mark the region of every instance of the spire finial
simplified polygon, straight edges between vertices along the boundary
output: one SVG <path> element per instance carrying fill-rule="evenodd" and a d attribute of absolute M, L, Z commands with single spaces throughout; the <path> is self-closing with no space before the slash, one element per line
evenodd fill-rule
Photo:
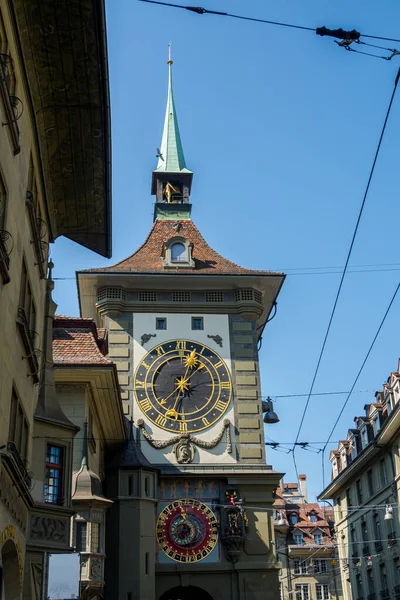
<path fill-rule="evenodd" d="M 84 432 L 82 450 L 82 455 L 81 466 L 83 467 L 87 467 L 88 469 L 88 423 L 86 420 L 84 423 Z"/>
<path fill-rule="evenodd" d="M 171 68 L 171 66 L 173 63 L 171 56 L 171 52 L 172 44 L 173 43 L 169 42 L 168 49 L 168 63 L 167 63 Z"/>

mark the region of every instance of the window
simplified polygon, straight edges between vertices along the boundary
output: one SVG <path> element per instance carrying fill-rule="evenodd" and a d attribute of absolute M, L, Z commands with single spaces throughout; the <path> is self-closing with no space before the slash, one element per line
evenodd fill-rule
<path fill-rule="evenodd" d="M 149 573 L 149 567 L 150 563 L 149 556 L 149 552 L 146 552 L 145 555 L 145 574 L 148 575 Z"/>
<path fill-rule="evenodd" d="M 381 590 L 383 591 L 388 589 L 388 583 L 386 569 L 386 565 L 384 564 L 380 564 L 379 570 L 380 572 L 380 578 Z"/>
<path fill-rule="evenodd" d="M 350 488 L 347 488 L 346 491 L 347 508 L 352 506 L 351 495 Z"/>
<path fill-rule="evenodd" d="M 224 297 L 223 292 L 217 291 L 208 291 L 210 292 L 205 292 L 205 301 L 208 302 L 222 302 L 224 301 Z"/>
<path fill-rule="evenodd" d="M 368 542 L 368 532 L 367 525 L 366 521 L 362 521 L 361 525 L 362 539 L 364 542 Z"/>
<path fill-rule="evenodd" d="M 46 468 L 44 492 L 45 498 L 45 502 L 58 504 L 62 504 L 62 490 L 63 468 L 63 448 L 50 444 L 47 445 L 46 462 Z"/>
<path fill-rule="evenodd" d="M 316 523 L 317 521 L 317 516 L 313 511 L 310 515 L 310 522 L 312 523 Z"/>
<path fill-rule="evenodd" d="M 295 586 L 296 600 L 309 600 L 309 588 L 308 584 L 296 584 Z"/>
<path fill-rule="evenodd" d="M 368 588 L 369 594 L 375 594 L 375 590 L 373 576 L 372 570 L 367 570 L 367 576 Z"/>
<path fill-rule="evenodd" d="M 10 415 L 9 432 L 8 441 L 14 443 L 17 451 L 23 460 L 27 459 L 28 452 L 29 426 L 22 407 L 15 389 L 13 389 L 12 393 Z"/>
<path fill-rule="evenodd" d="M 358 504 L 362 505 L 363 501 L 362 488 L 360 479 L 359 478 L 356 482 L 356 486 L 357 498 Z"/>
<path fill-rule="evenodd" d="M 386 486 L 388 483 L 388 477 L 387 473 L 386 462 L 384 458 L 383 457 L 380 461 L 380 474 L 381 484 L 382 486 Z"/>
<path fill-rule="evenodd" d="M 336 504 L 337 508 L 338 518 L 341 519 L 342 517 L 341 496 L 336 499 Z"/>
<path fill-rule="evenodd" d="M 357 596 L 357 598 L 362 598 L 363 596 L 363 590 L 362 579 L 361 574 L 357 574 L 356 577 Z"/>
<path fill-rule="evenodd" d="M 204 326 L 203 317 L 192 317 L 192 330 L 203 330 L 204 328 Z"/>
<path fill-rule="evenodd" d="M 182 243 L 174 243 L 171 247 L 171 262 L 188 262 L 187 259 L 187 252 L 184 244 Z"/>
<path fill-rule="evenodd" d="M 155 291 L 139 291 L 138 294 L 138 301 L 141 302 L 156 302 L 157 300 L 157 292 Z"/>
<path fill-rule="evenodd" d="M 379 433 L 380 427 L 379 416 L 377 415 L 373 418 L 372 423 L 374 435 L 377 435 L 378 431 Z"/>
<path fill-rule="evenodd" d="M 372 469 L 371 468 L 368 472 L 367 470 L 367 477 L 368 491 L 370 496 L 372 496 L 374 494 L 373 477 Z"/>
<path fill-rule="evenodd" d="M 291 513 L 289 518 L 290 520 L 290 524 L 293 525 L 297 524 L 298 520 L 298 515 L 295 513 Z"/>
<path fill-rule="evenodd" d="M 294 573 L 297 574 L 308 574 L 308 561 L 306 560 L 295 559 L 294 562 Z"/>
<path fill-rule="evenodd" d="M 295 545 L 303 545 L 303 534 L 297 534 L 293 536 Z"/>
<path fill-rule="evenodd" d="M 314 572 L 317 573 L 327 573 L 327 563 L 326 559 L 314 559 Z"/>
<path fill-rule="evenodd" d="M 316 587 L 316 596 L 317 600 L 329 600 L 330 597 L 328 584 L 317 584 Z"/>
<path fill-rule="evenodd" d="M 87 523 L 84 521 L 76 521 L 76 551 L 79 552 L 86 552 L 87 529 Z"/>
<path fill-rule="evenodd" d="M 95 522 L 96 523 L 91 523 L 91 552 L 96 553 L 100 553 L 101 551 L 100 530 L 100 524 Z"/>
<path fill-rule="evenodd" d="M 165 318 L 156 318 L 156 330 L 166 330 L 167 328 L 167 319 Z"/>
<path fill-rule="evenodd" d="M 317 534 L 313 534 L 314 542 L 316 544 L 322 544 L 322 534 L 320 533 L 315 533 Z"/>
<path fill-rule="evenodd" d="M 36 311 L 33 299 L 32 292 L 29 280 L 25 261 L 23 260 L 21 275 L 20 291 L 19 308 L 23 309 L 26 321 L 26 325 L 31 333 L 35 330 L 36 320 Z"/>
<path fill-rule="evenodd" d="M 369 442 L 368 437 L 368 431 L 366 427 L 362 430 L 361 434 L 362 436 L 362 443 L 363 447 L 365 447 L 367 446 Z"/>
<path fill-rule="evenodd" d="M 378 542 L 381 541 L 381 527 L 379 515 L 375 515 L 374 521 L 375 531 L 375 535 L 376 539 Z"/>

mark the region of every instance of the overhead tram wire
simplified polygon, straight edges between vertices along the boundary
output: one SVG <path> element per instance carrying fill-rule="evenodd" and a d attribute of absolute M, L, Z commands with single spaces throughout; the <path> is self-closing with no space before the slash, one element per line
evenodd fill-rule
<path fill-rule="evenodd" d="M 316 367 L 307 399 L 297 433 L 295 442 L 298 441 L 300 434 L 308 408 L 324 352 L 339 299 L 349 263 L 362 215 L 365 205 L 381 146 L 397 88 L 400 75 L 400 68 L 396 76 L 393 90 L 387 111 L 372 165 L 359 212 L 347 256 L 331 313 Z M 292 451 L 293 457 L 296 446 L 293 445 Z M 296 464 L 294 469 L 297 469 Z"/>
<path fill-rule="evenodd" d="M 341 29 L 332 30 L 325 27 L 318 28 L 298 25 L 292 23 L 288 23 L 234 14 L 222 11 L 210 10 L 202 7 L 188 6 L 154 0 L 139 0 L 139 1 L 158 5 L 183 9 L 200 15 L 207 14 L 226 17 L 276 26 L 306 31 L 310 31 L 322 36 L 336 37 L 343 40 L 357 41 L 361 37 L 373 39 L 400 43 L 400 39 L 392 38 L 381 36 L 360 33 L 356 31 L 345 31 Z"/>
<path fill-rule="evenodd" d="M 329 443 L 337 425 L 344 411 L 351 396 L 352 391 L 357 383 L 360 376 L 368 359 L 377 339 L 389 313 L 392 306 L 395 300 L 400 288 L 400 282 L 399 282 L 392 297 L 381 321 L 372 341 L 365 357 L 356 376 L 349 392 L 344 402 L 336 420 L 331 430 L 327 440 L 324 445 L 322 452 L 325 452 L 326 448 Z M 323 487 L 325 487 L 324 482 L 324 466 L 323 469 Z"/>

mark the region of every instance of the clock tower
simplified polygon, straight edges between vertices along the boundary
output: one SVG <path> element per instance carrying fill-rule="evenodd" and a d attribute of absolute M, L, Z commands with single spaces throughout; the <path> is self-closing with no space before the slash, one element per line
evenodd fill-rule
<path fill-rule="evenodd" d="M 143 245 L 129 257 L 113 266 L 77 272 L 81 316 L 95 318 L 100 327 L 108 327 L 110 355 L 117 365 L 125 416 L 131 421 L 130 460 L 111 457 L 106 494 L 113 500 L 107 534 L 106 599 L 138 600 L 275 600 L 279 595 L 277 562 L 273 544 L 273 496 L 281 476 L 266 463 L 257 347 L 284 280 L 283 273 L 245 269 L 223 257 L 208 245 L 192 221 L 191 191 L 193 174 L 186 166 L 175 107 L 172 82 L 172 60 L 168 61 L 169 76 L 167 106 L 157 166 L 152 175 L 152 193 L 155 197 L 154 223 Z"/>

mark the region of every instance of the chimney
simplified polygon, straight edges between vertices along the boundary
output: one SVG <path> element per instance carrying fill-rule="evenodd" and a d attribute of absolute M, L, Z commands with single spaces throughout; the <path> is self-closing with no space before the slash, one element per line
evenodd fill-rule
<path fill-rule="evenodd" d="M 306 474 L 300 474 L 299 477 L 300 490 L 302 497 L 303 495 L 303 500 L 304 502 L 308 502 L 307 488 L 307 484 L 306 481 L 307 477 Z"/>

